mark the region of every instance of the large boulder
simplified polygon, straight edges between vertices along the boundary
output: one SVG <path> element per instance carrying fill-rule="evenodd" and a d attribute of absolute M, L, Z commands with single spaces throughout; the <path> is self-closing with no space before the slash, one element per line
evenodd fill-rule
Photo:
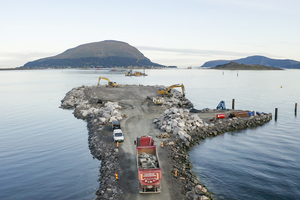
<path fill-rule="evenodd" d="M 111 117 L 111 115 L 109 113 L 105 112 L 101 115 L 105 118 L 106 118 L 107 122 Z"/>
<path fill-rule="evenodd" d="M 167 133 L 171 133 L 179 135 L 182 140 L 192 141 L 191 140 L 191 136 L 186 133 L 186 131 L 191 132 L 189 131 L 194 131 L 199 127 L 203 126 L 203 121 L 199 118 L 197 114 L 190 115 L 188 109 L 187 109 L 172 107 L 173 108 L 166 109 L 162 115 L 161 115 L 153 121 L 162 131 L 166 131 Z"/>
<path fill-rule="evenodd" d="M 109 120 L 110 123 L 114 121 L 118 121 L 117 120 L 115 116 L 112 116 Z"/>
<path fill-rule="evenodd" d="M 166 129 L 167 133 L 171 133 L 172 129 L 172 127 L 171 126 L 167 126 Z"/>

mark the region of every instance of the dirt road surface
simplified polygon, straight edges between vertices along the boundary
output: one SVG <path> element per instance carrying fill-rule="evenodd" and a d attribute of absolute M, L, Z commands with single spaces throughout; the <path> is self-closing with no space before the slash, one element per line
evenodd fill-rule
<path fill-rule="evenodd" d="M 158 130 L 154 129 L 154 126 L 152 122 L 154 118 L 158 115 L 160 110 L 154 109 L 150 112 L 146 105 L 144 105 L 148 103 L 146 101 L 140 106 L 137 101 L 136 103 L 131 111 L 128 110 L 127 113 L 128 117 L 122 121 L 122 128 L 126 139 L 121 145 L 122 150 L 128 154 L 128 159 L 130 159 L 132 164 L 129 171 L 133 172 L 134 179 L 132 183 L 127 183 L 131 185 L 129 195 L 125 198 L 129 200 L 132 199 L 140 200 L 149 199 L 149 200 L 160 199 L 171 200 L 170 193 L 167 181 L 169 174 L 163 171 L 162 172 L 162 192 L 159 194 L 139 194 L 137 189 L 138 187 L 138 182 L 136 160 L 136 151 L 134 143 L 133 143 L 137 136 L 142 136 L 149 135 L 155 138 L 155 135 L 158 133 Z M 159 144 L 159 140 L 155 139 L 155 142 L 157 146 L 159 158 L 161 154 Z M 164 159 L 160 158 L 160 162 L 161 166 L 165 166 L 166 164 Z M 125 168 L 125 170 L 122 174 L 127 173 Z"/>

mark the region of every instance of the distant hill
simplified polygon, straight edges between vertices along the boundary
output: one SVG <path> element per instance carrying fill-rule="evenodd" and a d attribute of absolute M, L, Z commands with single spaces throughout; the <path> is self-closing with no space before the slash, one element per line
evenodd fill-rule
<path fill-rule="evenodd" d="M 234 62 L 231 62 L 226 64 L 215 66 L 217 67 L 213 67 L 210 69 L 214 69 L 231 70 L 282 70 L 282 69 L 274 67 L 270 67 L 261 65 L 250 65 L 242 64 Z"/>
<path fill-rule="evenodd" d="M 287 59 L 272 59 L 262 56 L 250 56 L 245 58 L 234 60 L 217 60 L 205 62 L 201 67 L 214 67 L 218 65 L 222 65 L 225 64 L 232 62 L 241 63 L 239 64 L 256 65 L 260 65 L 273 67 L 280 68 L 299 69 L 300 69 L 300 62 L 298 61 Z"/>
<path fill-rule="evenodd" d="M 131 66 L 144 67 L 150 67 L 154 66 L 159 67 L 165 67 L 165 66 L 152 62 L 146 57 L 136 48 L 124 42 L 117 41 L 111 40 L 106 40 L 106 41 L 84 44 L 74 48 L 66 50 L 66 51 L 58 55 L 41 59 L 26 63 L 26 64 L 20 68 L 75 68 L 106 67 L 127 67 Z"/>

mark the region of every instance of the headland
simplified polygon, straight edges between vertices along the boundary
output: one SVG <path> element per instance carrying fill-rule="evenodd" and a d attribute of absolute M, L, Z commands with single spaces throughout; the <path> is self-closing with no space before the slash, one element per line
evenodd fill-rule
<path fill-rule="evenodd" d="M 188 150 L 202 140 L 208 137 L 214 137 L 225 132 L 260 126 L 272 119 L 272 113 L 253 113 L 248 116 L 248 111 L 205 109 L 200 110 L 190 109 L 194 105 L 177 90 L 171 90 L 171 95 L 161 98 L 162 105 L 154 104 L 158 96 L 158 88 L 167 88 L 163 86 L 123 85 L 118 87 L 94 86 L 80 86 L 69 91 L 61 102 L 61 109 L 74 109 L 74 117 L 87 121 L 89 147 L 94 158 L 101 160 L 99 186 L 96 194 L 98 199 L 157 199 L 159 194 L 159 199 L 198 199 L 205 200 L 214 198 L 211 192 L 195 175 L 188 157 Z M 139 194 L 137 189 L 138 183 L 136 164 L 136 155 L 134 141 L 137 137 L 147 135 L 152 136 L 158 148 L 162 171 L 162 192 L 158 194 Z M 112 136 L 111 122 L 119 119 L 125 138 L 117 149 Z M 216 114 L 224 114 L 226 118 L 218 118 Z M 118 171 L 118 181 L 114 173 Z"/>

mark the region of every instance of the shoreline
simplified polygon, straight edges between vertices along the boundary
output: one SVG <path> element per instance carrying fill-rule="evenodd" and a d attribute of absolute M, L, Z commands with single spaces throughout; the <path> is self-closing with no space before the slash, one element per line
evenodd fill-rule
<path fill-rule="evenodd" d="M 200 141 L 208 137 L 214 137 L 225 132 L 236 130 L 241 130 L 262 125 L 268 122 L 272 119 L 272 114 L 267 114 L 263 113 L 257 116 L 228 118 L 228 115 L 236 110 L 215 110 L 205 109 L 201 110 L 197 113 L 191 113 L 186 107 L 192 106 L 190 101 L 182 97 L 181 93 L 176 90 L 172 98 L 165 98 L 165 103 L 161 106 L 157 106 L 153 104 L 152 97 L 157 96 L 157 86 L 125 85 L 124 88 L 113 88 L 94 86 L 85 86 L 74 88 L 68 92 L 62 101 L 61 108 L 66 109 L 74 109 L 74 117 L 87 121 L 89 147 L 93 156 L 101 161 L 100 171 L 101 175 L 99 179 L 99 188 L 96 193 L 98 199 L 135 199 L 138 194 L 135 186 L 132 186 L 132 179 L 137 181 L 135 165 L 135 153 L 132 145 L 133 141 L 127 141 L 138 135 L 145 129 L 150 129 L 144 133 L 149 133 L 155 140 L 160 158 L 165 161 L 161 164 L 164 173 L 163 178 L 167 186 L 172 189 L 163 189 L 163 193 L 153 195 L 165 195 L 165 199 L 193 199 L 197 198 L 202 200 L 214 198 L 209 190 L 201 182 L 196 176 L 192 169 L 188 156 L 189 149 L 194 146 Z M 127 142 L 120 144 L 120 148 L 116 148 L 116 144 L 112 142 L 111 131 L 111 127 L 107 121 L 113 118 L 121 121 L 122 125 L 122 129 L 126 136 Z M 223 119 L 215 119 L 216 114 L 224 113 L 227 117 Z M 113 174 L 118 170 L 120 179 L 116 180 Z M 99 99 L 103 100 L 105 104 L 99 104 Z M 178 177 L 174 177 L 176 169 L 178 173 Z M 164 148 L 159 147 L 162 141 L 164 145 Z M 127 95 L 136 95 L 132 99 Z M 163 132 L 165 138 L 159 138 Z"/>

